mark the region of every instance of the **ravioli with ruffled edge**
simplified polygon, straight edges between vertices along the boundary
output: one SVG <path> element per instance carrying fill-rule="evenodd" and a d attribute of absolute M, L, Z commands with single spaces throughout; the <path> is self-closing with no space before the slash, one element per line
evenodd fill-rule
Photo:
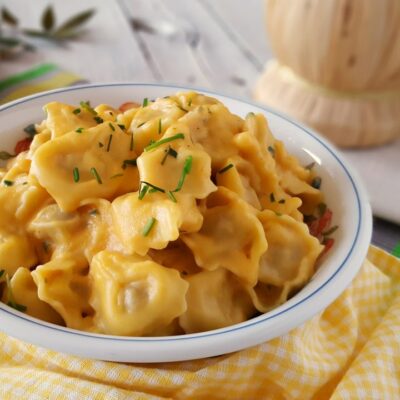
<path fill-rule="evenodd" d="M 283 143 L 274 138 L 263 115 L 250 113 L 243 119 L 233 114 L 218 100 L 195 92 L 182 92 L 155 100 L 144 99 L 142 104 L 126 103 L 120 110 L 103 103 L 94 109 L 87 100 L 75 105 L 53 102 L 43 107 L 48 116 L 33 128 L 34 134 L 27 149 L 9 160 L 5 168 L 0 169 L 0 289 L 3 302 L 34 317 L 71 328 L 112 335 L 137 336 L 173 335 L 211 330 L 242 322 L 282 304 L 309 281 L 315 271 L 324 246 L 319 238 L 311 235 L 305 219 L 319 225 L 318 213 L 323 202 L 319 179 L 311 167 L 304 167 L 286 151 Z"/>

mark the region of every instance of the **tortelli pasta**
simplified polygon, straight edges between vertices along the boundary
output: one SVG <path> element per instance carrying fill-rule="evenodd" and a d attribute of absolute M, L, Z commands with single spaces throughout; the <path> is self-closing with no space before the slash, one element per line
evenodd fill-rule
<path fill-rule="evenodd" d="M 211 330 L 242 322 L 281 304 L 307 283 L 315 271 L 317 260 L 325 247 L 317 237 L 311 235 L 304 218 L 317 213 L 323 203 L 319 179 L 310 167 L 304 167 L 285 150 L 284 144 L 274 138 L 263 115 L 250 113 L 243 119 L 233 114 L 218 100 L 193 92 L 185 92 L 155 100 L 144 100 L 142 105 L 131 103 L 118 109 L 102 104 L 93 109 L 88 101 L 73 106 L 53 101 L 44 107 L 47 117 L 40 123 L 30 127 L 33 140 L 25 139 L 25 149 L 10 160 L 0 172 L 0 263 L 2 301 L 36 318 L 76 329 L 112 335 L 143 336 L 173 335 Z"/>

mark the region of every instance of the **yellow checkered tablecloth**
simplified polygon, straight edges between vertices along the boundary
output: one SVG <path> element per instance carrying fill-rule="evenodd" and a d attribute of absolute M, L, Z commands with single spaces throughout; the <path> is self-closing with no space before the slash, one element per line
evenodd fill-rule
<path fill-rule="evenodd" d="M 56 399 L 219 399 L 400 399 L 400 260 L 375 247 L 371 247 L 366 261 L 352 285 L 327 309 L 299 328 L 284 336 L 252 348 L 232 354 L 197 361 L 165 364 L 123 364 L 86 360 L 33 346 L 0 333 L 0 399 L 27 399 L 31 400 Z"/>

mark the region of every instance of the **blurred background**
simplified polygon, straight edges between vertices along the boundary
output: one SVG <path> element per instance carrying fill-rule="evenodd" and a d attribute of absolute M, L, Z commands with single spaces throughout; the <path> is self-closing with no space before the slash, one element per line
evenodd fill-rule
<path fill-rule="evenodd" d="M 400 91 L 400 2 L 396 0 L 329 0 L 323 2 L 319 0 L 167 0 L 52 0 L 1 0 L 0 51 L 0 103 L 42 90 L 84 82 L 162 82 L 203 88 L 229 95 L 254 100 L 278 109 L 312 127 L 338 145 L 362 176 L 370 195 L 375 215 L 374 242 L 400 255 Z"/>

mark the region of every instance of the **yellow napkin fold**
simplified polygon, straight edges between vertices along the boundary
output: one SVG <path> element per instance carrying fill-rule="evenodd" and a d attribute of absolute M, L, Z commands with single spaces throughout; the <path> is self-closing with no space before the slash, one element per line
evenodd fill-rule
<path fill-rule="evenodd" d="M 197 361 L 163 364 L 123 364 L 86 360 L 37 347 L 0 334 L 0 399 L 9 399 L 179 399 L 359 399 L 400 399 L 400 260 L 371 245 L 367 259 L 350 287 L 327 309 L 299 328 L 284 336 L 252 348 L 231 354 Z"/>

